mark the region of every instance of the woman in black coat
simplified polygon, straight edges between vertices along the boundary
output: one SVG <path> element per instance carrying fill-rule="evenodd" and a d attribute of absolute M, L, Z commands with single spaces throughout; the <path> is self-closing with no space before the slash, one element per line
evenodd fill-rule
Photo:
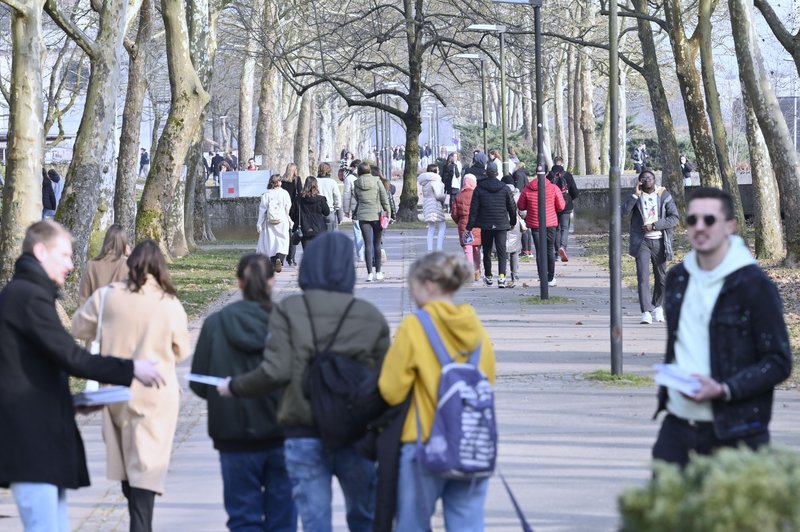
<path fill-rule="evenodd" d="M 53 218 L 56 212 L 56 198 L 52 183 L 45 170 L 42 168 L 42 203 L 43 207 L 42 214 L 42 219 Z"/>
<path fill-rule="evenodd" d="M 284 173 L 281 177 L 281 188 L 287 191 L 291 199 L 291 212 L 295 212 L 297 202 L 302 186 L 302 182 L 299 176 L 296 163 L 289 163 L 286 168 Z M 296 246 L 292 244 L 290 238 L 290 244 L 288 253 L 286 259 L 288 265 L 296 266 L 295 255 Z M 292 220 L 296 225 L 296 219 L 292 216 Z"/>
<path fill-rule="evenodd" d="M 327 230 L 326 220 L 330 213 L 330 208 L 327 203 L 325 196 L 319 194 L 317 178 L 309 176 L 306 181 L 295 207 L 293 207 L 293 213 L 292 217 L 295 222 L 293 230 L 297 229 L 298 221 L 303 235 L 301 240 L 304 250 L 309 241 Z"/>

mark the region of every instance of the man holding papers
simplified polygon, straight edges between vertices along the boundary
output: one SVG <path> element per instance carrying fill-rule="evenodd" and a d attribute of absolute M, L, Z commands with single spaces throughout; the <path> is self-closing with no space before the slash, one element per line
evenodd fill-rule
<path fill-rule="evenodd" d="M 666 282 L 665 309 L 668 333 L 666 363 L 678 366 L 666 371 L 673 381 L 685 381 L 685 374 L 693 375 L 700 384 L 691 388 L 676 385 L 660 386 L 658 411 L 668 411 L 653 449 L 653 458 L 684 466 L 688 463 L 690 451 L 708 455 L 719 447 L 732 447 L 742 443 L 754 449 L 769 442 L 768 426 L 771 415 L 774 387 L 788 377 L 791 371 L 791 352 L 779 294 L 775 286 L 760 268 L 741 238 L 735 235 L 737 226 L 731 197 L 720 189 L 700 188 L 689 199 L 685 221 L 692 249 L 683 262 L 670 270 Z"/>

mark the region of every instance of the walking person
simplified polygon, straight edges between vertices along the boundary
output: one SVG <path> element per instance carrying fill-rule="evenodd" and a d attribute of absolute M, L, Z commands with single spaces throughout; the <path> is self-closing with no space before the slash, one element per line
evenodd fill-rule
<path fill-rule="evenodd" d="M 481 232 L 480 228 L 473 228 L 469 234 L 470 241 L 464 239 L 467 234 L 466 227 L 468 222 L 471 202 L 477 182 L 474 175 L 468 174 L 463 177 L 463 187 L 460 192 L 456 195 L 451 212 L 451 218 L 456 222 L 459 237 L 459 241 L 465 255 L 467 263 L 473 266 L 473 275 L 474 281 L 480 281 L 481 257 Z"/>
<path fill-rule="evenodd" d="M 365 263 L 367 271 L 367 277 L 366 282 L 383 281 L 385 276 L 381 270 L 381 240 L 383 228 L 381 222 L 381 217 L 386 216 L 388 222 L 388 215 L 390 208 L 386 191 L 378 176 L 373 175 L 369 163 L 360 163 L 357 170 L 358 177 L 353 186 L 353 194 L 358 205 L 357 216 L 365 246 Z M 373 263 L 376 271 L 373 276 Z"/>
<path fill-rule="evenodd" d="M 107 478 L 121 482 L 122 491 L 128 502 L 131 532 L 151 532 L 155 497 L 164 492 L 178 417 L 180 391 L 175 365 L 191 355 L 187 317 L 170 279 L 165 260 L 157 244 L 149 239 L 135 246 L 128 260 L 129 276 L 126 282 L 113 283 L 103 290 L 98 290 L 78 309 L 72 320 L 72 333 L 77 339 L 90 340 L 97 336 L 98 321 L 103 320 L 100 335 L 101 353 L 114 353 L 133 360 L 151 360 L 157 363 L 166 381 L 164 387 L 150 388 L 132 385 L 130 401 L 106 406 L 103 412 L 103 436 L 106 446 Z"/>
<path fill-rule="evenodd" d="M 54 169 L 52 168 L 47 171 L 47 174 L 52 184 L 53 189 L 55 197 L 55 204 L 57 209 L 60 202 L 65 184 L 65 179 Z"/>
<path fill-rule="evenodd" d="M 555 277 L 555 250 L 556 234 L 558 227 L 558 215 L 565 207 L 565 201 L 561 191 L 549 180 L 545 179 L 545 194 L 546 242 L 540 242 L 539 231 L 539 209 L 538 198 L 540 193 L 538 179 L 530 182 L 522 192 L 517 202 L 517 206 L 520 211 L 526 211 L 526 225 L 531 231 L 536 256 L 537 268 L 539 263 L 539 255 L 538 250 L 540 245 L 546 245 L 547 265 L 547 276 L 548 286 L 558 286 Z"/>
<path fill-rule="evenodd" d="M 506 277 L 507 255 L 506 250 L 507 232 L 516 222 L 516 215 L 517 209 L 513 202 L 512 195 L 504 183 L 498 179 L 494 169 L 490 168 L 483 179 L 479 178 L 471 200 L 469 215 L 466 231 L 470 231 L 476 227 L 481 228 L 481 240 L 483 249 L 484 279 L 486 286 L 492 286 L 494 281 L 492 273 L 492 249 L 496 248 L 498 263 L 498 288 L 506 288 Z"/>
<path fill-rule="evenodd" d="M 507 233 L 506 249 L 511 273 L 510 280 L 506 282 L 506 288 L 513 288 L 519 279 L 519 260 L 522 249 L 523 235 L 529 231 L 524 223 L 525 211 L 518 211 L 516 222 Z M 512 195 L 512 199 L 515 206 L 521 194 L 515 185 L 514 179 L 511 175 L 507 175 L 502 178 L 502 182 L 506 184 Z"/>
<path fill-rule="evenodd" d="M 427 171 L 418 176 L 418 183 L 422 190 L 423 206 L 423 218 L 427 225 L 427 252 L 435 250 L 439 251 L 443 250 L 446 229 L 445 214 L 446 189 L 438 172 L 438 168 L 434 163 L 427 166 Z M 436 233 L 436 245 L 434 249 L 434 233 Z"/>
<path fill-rule="evenodd" d="M 456 164 L 457 158 L 457 154 L 454 152 L 448 155 L 442 174 L 442 182 L 444 186 L 444 190 L 446 197 L 446 211 L 449 212 L 451 208 L 456 195 L 460 188 L 460 183 L 458 182 L 461 174 Z M 454 187 L 454 181 L 456 182 Z"/>
<path fill-rule="evenodd" d="M 342 199 L 338 184 L 332 177 L 332 169 L 328 163 L 321 163 L 318 167 L 317 178 L 319 191 L 326 199 L 329 207 L 331 211 L 328 217 L 327 222 L 329 231 L 338 231 L 338 226 L 343 216 L 342 207 Z"/>
<path fill-rule="evenodd" d="M 667 325 L 666 363 L 675 365 L 698 380 L 701 385 L 695 394 L 687 395 L 663 386 L 659 389 L 658 411 L 667 411 L 652 453 L 653 458 L 686 467 L 693 453 L 707 456 L 719 448 L 745 446 L 755 449 L 768 444 L 774 388 L 790 376 L 792 367 L 792 354 L 780 295 L 775 285 L 759 266 L 741 237 L 735 235 L 737 228 L 732 198 L 726 191 L 704 187 L 694 192 L 688 200 L 686 222 L 688 237 L 692 248 L 683 261 L 669 271 L 666 282 L 665 310 Z"/>
<path fill-rule="evenodd" d="M 290 212 L 295 213 L 298 200 L 303 184 L 298 172 L 296 163 L 289 163 L 281 177 L 281 187 L 288 193 L 291 200 L 291 205 Z M 290 234 L 288 253 L 286 259 L 288 265 L 292 266 L 296 266 L 295 256 L 296 246 L 292 243 Z M 296 219 L 292 216 L 292 222 L 296 225 Z"/>
<path fill-rule="evenodd" d="M 310 176 L 307 177 L 298 201 L 296 207 L 298 211 L 294 214 L 293 219 L 298 220 L 295 224 L 294 230 L 299 225 L 303 235 L 301 240 L 304 251 L 307 247 L 309 242 L 321 234 L 327 231 L 328 227 L 326 222 L 329 215 L 330 211 L 326 198 L 319 193 L 317 178 Z"/>
<path fill-rule="evenodd" d="M 79 304 L 82 305 L 97 289 L 115 282 L 126 281 L 129 272 L 127 261 L 131 251 L 126 232 L 120 224 L 112 224 L 106 232 L 100 253 L 93 259 L 87 262 L 83 272 L 79 286 Z"/>
<path fill-rule="evenodd" d="M 402 429 L 395 527 L 400 532 L 422 532 L 430 530 L 430 521 L 437 500 L 441 498 L 446 530 L 450 532 L 479 532 L 484 530 L 484 508 L 488 487 L 488 477 L 465 480 L 448 479 L 430 472 L 419 462 L 420 442 L 428 443 L 433 426 L 442 367 L 420 320 L 415 313 L 406 317 L 399 326 L 382 366 L 378 384 L 382 397 L 391 406 L 400 405 L 411 395 L 411 404 Z M 411 297 L 419 308 L 428 315 L 449 356 L 460 363 L 468 362 L 476 352 L 479 357 L 478 368 L 492 386 L 495 379 L 495 355 L 492 344 L 473 307 L 467 304 L 456 305 L 453 298 L 455 293 L 471 276 L 471 268 L 462 258 L 435 251 L 418 259 L 411 266 L 408 277 Z"/>
<path fill-rule="evenodd" d="M 684 186 L 692 186 L 692 179 L 691 175 L 694 170 L 694 166 L 689 162 L 687 157 L 683 153 L 680 157 L 680 165 L 682 173 Z"/>
<path fill-rule="evenodd" d="M 278 390 L 253 399 L 221 398 L 216 390 L 205 384 L 190 382 L 191 391 L 208 402 L 208 432 L 219 454 L 223 483 L 223 500 L 228 517 L 227 526 L 230 531 L 264 530 L 278 532 L 295 532 L 297 518 L 284 457 L 284 434 L 277 421 L 277 406 L 281 398 Z M 192 361 L 191 373 L 221 377 L 242 374 L 257 369 L 262 361 L 272 304 L 271 295 L 275 280 L 271 263 L 263 254 L 251 253 L 242 257 L 238 263 L 236 275 L 242 299 L 230 304 L 204 320 Z"/>
<path fill-rule="evenodd" d="M 42 220 L 51 219 L 55 217 L 57 207 L 55 194 L 52 183 L 48 176 L 46 171 L 42 168 Z"/>
<path fill-rule="evenodd" d="M 548 175 L 548 179 L 560 190 L 565 201 L 565 206 L 563 210 L 558 213 L 558 223 L 554 245 L 558 253 L 561 262 L 568 262 L 569 258 L 567 252 L 568 238 L 571 218 L 574 208 L 573 202 L 578 196 L 579 192 L 576 184 L 573 175 L 563 167 L 563 157 L 557 156 L 554 160 L 554 165 Z"/>
<path fill-rule="evenodd" d="M 0 292 L 0 424 L 4 430 L 0 442 L 0 486 L 10 487 L 25 531 L 68 532 L 70 528 L 67 511 L 66 491 L 90 485 L 83 442 L 75 420 L 76 413 L 69 390 L 68 376 L 91 379 L 110 384 L 129 386 L 136 379 L 136 387 L 164 385 L 164 378 L 151 360 L 132 360 L 107 356 L 93 356 L 79 346 L 64 328 L 55 307 L 57 294 L 72 269 L 72 236 L 64 227 L 50 220 L 35 223 L 26 230 L 22 245 L 22 253 L 15 264 L 13 277 Z"/>
<path fill-rule="evenodd" d="M 631 158 L 634 166 L 634 171 L 638 174 L 640 174 L 647 169 L 648 165 L 648 156 L 646 147 L 645 143 L 642 142 L 633 150 Z"/>
<path fill-rule="evenodd" d="M 257 223 L 257 229 L 259 237 L 256 251 L 270 257 L 276 272 L 281 272 L 283 263 L 289 250 L 291 220 L 290 216 L 291 206 L 291 199 L 289 195 L 282 187 L 282 177 L 278 174 L 273 174 L 269 180 L 268 190 L 263 194 L 259 208 L 259 215 Z"/>
<path fill-rule="evenodd" d="M 150 157 L 146 149 L 141 148 L 140 158 L 139 173 L 139 178 L 141 179 L 146 178 L 149 172 L 150 166 Z"/>
<path fill-rule="evenodd" d="M 357 168 L 361 161 L 354 159 L 346 169 L 343 184 L 343 209 L 345 216 L 352 220 L 352 227 L 355 256 L 353 260 L 357 263 L 364 260 L 364 241 L 361 233 L 360 224 L 357 218 L 357 211 L 358 205 L 353 193 L 353 186 L 358 177 L 357 172 Z"/>
<path fill-rule="evenodd" d="M 639 175 L 637 184 L 632 193 L 622 202 L 621 209 L 623 217 L 630 213 L 630 231 L 629 254 L 636 259 L 637 285 L 641 316 L 640 324 L 652 324 L 654 318 L 657 322 L 664 322 L 663 302 L 666 279 L 666 264 L 673 258 L 672 233 L 679 220 L 678 210 L 669 192 L 664 187 L 656 186 L 655 175 L 649 170 L 645 170 Z M 653 270 L 654 284 L 652 295 L 650 289 L 650 269 L 651 265 Z"/>
<path fill-rule="evenodd" d="M 359 454 L 351 444 L 334 450 L 325 448 L 319 434 L 309 401 L 303 391 L 304 371 L 309 362 L 322 349 L 347 357 L 375 372 L 380 367 L 390 342 L 389 327 L 380 311 L 368 302 L 354 297 L 355 274 L 351 240 L 344 235 L 334 232 L 326 232 L 310 244 L 299 267 L 299 285 L 303 293 L 288 296 L 274 306 L 270 316 L 269 335 L 261 364 L 258 369 L 232 378 L 218 388 L 220 395 L 250 398 L 281 389 L 281 398 L 278 408 L 278 422 L 285 434 L 284 450 L 287 470 L 292 484 L 292 493 L 304 530 L 310 532 L 330 532 L 332 528 L 332 477 L 336 476 L 344 494 L 349 531 L 370 532 L 375 509 L 376 465 Z"/>

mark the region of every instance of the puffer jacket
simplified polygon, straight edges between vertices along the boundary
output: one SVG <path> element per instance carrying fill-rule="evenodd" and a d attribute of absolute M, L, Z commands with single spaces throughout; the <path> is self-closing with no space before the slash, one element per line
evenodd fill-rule
<path fill-rule="evenodd" d="M 470 230 L 476 226 L 484 230 L 508 230 L 516 223 L 517 212 L 512 195 L 506 184 L 497 179 L 486 177 L 478 181 L 471 201 L 468 222 L 466 229 Z"/>
<path fill-rule="evenodd" d="M 441 176 L 434 172 L 426 172 L 419 175 L 418 179 L 418 183 L 422 190 L 423 202 L 423 219 L 427 222 L 440 222 L 445 221 L 444 205 L 445 197 L 445 191 Z"/>
<path fill-rule="evenodd" d="M 539 229 L 538 184 L 538 180 L 532 180 L 525 188 L 522 192 L 517 202 L 517 207 L 522 211 L 527 211 L 526 218 L 526 224 L 528 228 Z M 562 211 L 565 207 L 565 201 L 560 189 L 548 180 L 545 180 L 546 227 L 550 228 L 558 226 L 558 213 Z"/>
<path fill-rule="evenodd" d="M 475 189 L 464 189 L 457 194 L 453 203 L 451 211 L 451 217 L 456 223 L 458 227 L 459 242 L 462 247 L 466 245 L 463 240 L 463 236 L 469 219 L 470 206 Z M 481 246 L 481 235 L 480 228 L 473 228 L 471 231 L 473 238 L 473 242 L 468 245 Z"/>
<path fill-rule="evenodd" d="M 353 184 L 353 195 L 357 203 L 357 214 L 356 216 L 359 221 L 375 221 L 379 220 L 381 210 L 389 215 L 390 209 L 387 193 L 379 177 L 369 174 L 365 174 L 359 176 Z"/>

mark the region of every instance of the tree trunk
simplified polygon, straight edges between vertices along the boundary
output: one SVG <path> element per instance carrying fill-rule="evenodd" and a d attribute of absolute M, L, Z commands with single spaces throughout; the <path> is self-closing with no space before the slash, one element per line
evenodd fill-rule
<path fill-rule="evenodd" d="M 568 60 L 565 68 L 567 80 L 567 106 L 563 118 L 566 124 L 565 129 L 565 135 L 567 142 L 567 147 L 566 168 L 570 170 L 574 173 L 577 173 L 575 166 L 576 164 L 576 150 L 574 138 L 573 118 L 575 90 L 572 73 L 574 62 L 575 53 L 573 48 L 570 48 L 567 56 Z"/>
<path fill-rule="evenodd" d="M 593 106 L 594 104 L 594 90 L 592 78 L 592 59 L 587 49 L 582 50 L 581 73 L 581 96 L 580 119 L 580 126 L 583 137 L 585 156 L 586 173 L 589 175 L 597 175 L 599 172 L 599 156 L 596 136 L 595 135 L 596 123 Z M 593 13 L 592 6 L 585 10 Z M 595 18 L 591 16 L 592 21 Z"/>
<path fill-rule="evenodd" d="M 255 69 L 257 44 L 256 37 L 251 30 L 248 34 L 245 54 L 240 82 L 238 132 L 238 148 L 240 164 L 245 165 L 249 159 L 253 157 L 253 102 L 255 78 Z"/>
<path fill-rule="evenodd" d="M 298 165 L 298 170 L 302 176 L 309 175 L 315 175 L 310 168 L 309 157 L 309 132 L 313 102 L 313 91 L 309 90 L 302 96 L 300 111 L 297 122 L 294 138 L 293 160 Z"/>
<path fill-rule="evenodd" d="M 565 133 L 564 122 L 564 76 L 566 68 L 566 52 L 563 47 L 559 56 L 559 62 L 556 71 L 554 81 L 554 122 L 555 146 L 555 155 L 559 156 L 566 159 L 570 156 Z M 568 160 L 564 162 L 568 167 L 572 161 Z"/>
<path fill-rule="evenodd" d="M 628 67 L 620 63 L 619 76 L 619 119 L 618 138 L 617 140 L 619 148 L 619 162 L 620 170 L 624 169 L 626 160 L 627 116 L 627 73 Z"/>
<path fill-rule="evenodd" d="M 720 100 L 715 77 L 711 38 L 712 26 L 711 22 L 712 10 L 712 0 L 700 0 L 698 12 L 698 28 L 701 63 L 701 71 L 708 115 L 710 119 L 711 129 L 722 181 L 722 188 L 733 197 L 737 220 L 744 220 L 744 213 L 736 175 L 728 157 L 728 142 L 727 133 L 722 115 Z"/>
<path fill-rule="evenodd" d="M 405 162 L 405 167 L 403 173 L 403 183 L 397 217 L 399 222 L 418 222 L 418 200 L 417 169 L 419 162 L 419 138 L 422 133 L 422 129 L 419 106 L 414 109 L 410 109 L 404 122 L 406 127 Z"/>
<path fill-rule="evenodd" d="M 609 152 L 611 140 L 610 139 L 610 126 L 611 100 L 610 93 L 608 90 L 606 93 L 604 109 L 604 118 L 601 131 L 599 157 L 600 161 L 600 174 L 605 175 L 609 173 L 610 169 Z M 623 120 L 620 116 L 620 122 Z"/>
<path fill-rule="evenodd" d="M 782 210 L 785 214 L 786 252 L 786 262 L 794 266 L 800 259 L 800 217 L 794 215 L 800 211 L 800 161 L 793 144 L 793 139 L 780 109 L 779 103 L 771 87 L 756 38 L 753 20 L 753 0 L 729 0 L 729 8 L 740 77 L 743 81 L 766 142 L 771 160 L 773 164 L 780 192 Z"/>
<path fill-rule="evenodd" d="M 522 100 L 522 121 L 523 139 L 525 146 L 530 147 L 535 146 L 534 125 L 536 117 L 532 115 L 536 113 L 532 108 L 532 101 L 529 96 L 530 92 L 530 83 L 527 88 L 523 82 L 520 87 L 520 92 Z M 532 73 L 528 73 L 523 79 L 530 79 Z"/>
<path fill-rule="evenodd" d="M 210 97 L 204 89 L 193 64 L 189 46 L 187 22 L 182 0 L 162 0 L 162 13 L 166 34 L 166 48 L 171 91 L 171 110 L 151 164 L 151 171 L 146 182 L 136 222 L 138 240 L 151 239 L 158 243 L 164 251 L 172 237 L 169 233 L 169 213 L 181 175 L 181 170 L 190 144 L 195 138 L 200 125 L 199 120 Z"/>
<path fill-rule="evenodd" d="M 574 173 L 584 176 L 587 172 L 587 164 L 583 133 L 581 123 L 584 92 L 581 85 L 582 75 L 584 66 L 583 55 L 579 50 L 575 55 L 576 64 L 574 74 L 574 93 L 572 127 L 572 133 L 575 139 L 575 146 Z"/>
<path fill-rule="evenodd" d="M 43 111 L 41 96 L 42 92 L 42 17 L 44 0 L 34 0 L 23 13 L 12 8 L 11 23 L 12 58 L 8 156 L 2 199 L 3 204 L 0 228 L 0 285 L 4 285 L 13 275 L 15 261 L 20 251 L 27 226 L 41 219 L 42 209 L 41 167 L 44 156 Z"/>
<path fill-rule="evenodd" d="M 141 7 L 136 40 L 132 48 L 128 50 L 129 60 L 127 91 L 123 113 L 114 202 L 114 222 L 125 228 L 130 242 L 135 242 L 136 192 L 136 185 L 139 173 L 139 148 L 144 99 L 148 82 L 146 70 L 147 49 L 153 34 L 152 16 L 153 10 L 152 0 L 144 0 Z"/>
<path fill-rule="evenodd" d="M 662 155 L 662 183 L 670 192 L 680 212 L 685 212 L 685 200 L 683 180 L 679 162 L 680 155 L 675 134 L 675 130 L 661 76 L 653 33 L 650 22 L 643 19 L 637 19 L 638 35 L 641 45 L 643 59 L 642 64 L 642 74 L 646 83 L 651 107 L 653 112 L 656 131 Z M 633 0 L 633 4 L 638 12 L 649 15 L 647 0 Z"/>
<path fill-rule="evenodd" d="M 684 32 L 681 0 L 665 0 L 664 5 L 665 16 L 672 48 L 677 76 L 689 126 L 690 134 L 702 185 L 721 188 L 722 184 L 716 153 L 705 112 L 705 104 L 700 77 L 696 68 L 697 48 L 690 43 Z"/>
<path fill-rule="evenodd" d="M 740 78 L 742 87 L 742 98 L 750 160 L 753 194 L 753 207 L 756 257 L 760 259 L 782 259 L 786 252 L 782 232 L 780 212 L 780 201 L 778 184 L 774 174 L 766 143 L 745 87 L 744 80 Z"/>

